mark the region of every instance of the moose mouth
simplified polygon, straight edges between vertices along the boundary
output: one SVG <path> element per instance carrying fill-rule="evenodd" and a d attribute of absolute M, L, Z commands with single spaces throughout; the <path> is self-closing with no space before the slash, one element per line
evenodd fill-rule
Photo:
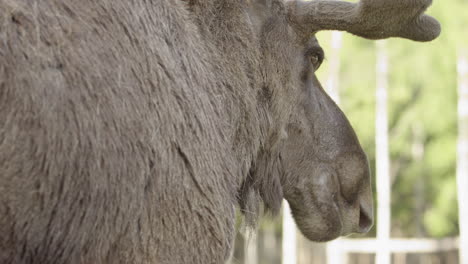
<path fill-rule="evenodd" d="M 342 193 L 338 184 L 332 182 L 338 178 L 329 175 L 331 174 L 337 177 L 336 173 L 324 173 L 319 181 L 321 183 L 312 184 L 307 188 L 296 189 L 294 193 L 288 199 L 295 221 L 301 231 L 308 239 L 319 242 L 323 242 L 335 239 L 340 236 L 346 236 L 354 233 L 361 234 L 368 232 L 373 225 L 373 216 L 372 197 L 370 193 L 363 192 L 357 195 L 356 199 L 352 202 L 348 201 Z M 335 192 L 330 191 L 333 187 L 337 188 Z"/>
<path fill-rule="evenodd" d="M 340 216 L 340 220 L 343 228 L 342 228 L 340 236 L 344 236 L 349 235 L 354 233 L 359 234 L 363 234 L 368 232 L 372 228 L 373 224 L 373 212 L 372 207 L 366 207 L 364 202 L 359 202 L 359 206 L 355 205 L 353 206 L 349 204 L 345 201 L 346 205 L 339 207 L 341 206 L 337 205 L 341 203 L 335 200 L 334 203 L 338 212 Z"/>
<path fill-rule="evenodd" d="M 342 228 L 340 236 L 344 236 L 349 235 L 354 233 L 361 234 L 367 233 L 371 229 L 373 225 L 373 216 L 372 209 L 369 209 L 361 203 L 358 208 L 354 209 L 345 206 L 345 208 L 338 206 L 336 201 L 334 201 L 335 204 L 340 216 L 340 220 L 343 228 Z M 358 212 L 355 211 L 358 210 Z"/>
<path fill-rule="evenodd" d="M 349 219 L 349 215 L 356 215 L 356 213 L 352 213 L 346 212 L 350 209 L 341 209 L 336 202 L 331 201 L 325 206 L 317 209 L 320 212 L 313 212 L 295 207 L 291 204 L 291 209 L 297 225 L 303 234 L 312 241 L 323 242 L 329 241 L 337 238 L 341 236 L 346 236 L 355 233 L 360 234 L 367 233 L 373 225 L 373 221 L 371 215 L 363 206 L 359 206 L 359 215 L 358 219 Z"/>
<path fill-rule="evenodd" d="M 373 219 L 372 214 L 368 214 L 370 213 L 361 205 L 360 206 L 359 227 L 359 231 L 358 229 L 357 233 L 367 233 L 372 228 L 373 224 Z"/>
<path fill-rule="evenodd" d="M 313 241 L 320 242 L 326 242 L 347 234 L 345 224 L 343 220 L 343 214 L 340 209 L 339 204 L 331 195 L 325 199 L 321 199 L 310 194 L 302 195 L 301 199 L 288 199 L 291 209 L 292 214 L 299 229 L 304 236 Z"/>

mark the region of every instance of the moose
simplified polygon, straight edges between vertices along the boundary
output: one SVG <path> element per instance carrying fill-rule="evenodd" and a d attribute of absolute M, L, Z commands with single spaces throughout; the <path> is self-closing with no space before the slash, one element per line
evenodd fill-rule
<path fill-rule="evenodd" d="M 419 41 L 430 41 L 439 35 L 441 25 L 433 18 L 424 14 L 432 0 L 362 0 L 356 3 L 326 0 L 304 1 L 260 0 L 130 0 L 0 0 L 0 263 L 224 263 L 231 254 L 237 207 L 242 212 L 246 224 L 254 228 L 260 214 L 278 212 L 283 199 L 289 201 L 296 224 L 308 239 L 324 242 L 353 232 L 366 233 L 373 224 L 373 208 L 368 161 L 353 130 L 342 112 L 324 91 L 314 74 L 324 59 L 324 53 L 314 34 L 322 30 L 342 30 L 367 39 L 398 37 Z"/>

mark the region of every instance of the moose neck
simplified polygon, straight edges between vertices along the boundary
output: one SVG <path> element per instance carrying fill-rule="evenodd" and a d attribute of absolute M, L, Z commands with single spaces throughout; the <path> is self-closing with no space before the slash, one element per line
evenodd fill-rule
<path fill-rule="evenodd" d="M 256 31 L 253 27 L 252 22 L 248 17 L 244 1 L 225 1 L 224 0 L 201 3 L 196 3 L 190 6 L 193 17 L 204 40 L 212 51 L 212 60 L 217 67 L 214 70 L 217 77 L 218 86 L 226 102 L 223 104 L 228 126 L 228 135 L 230 139 L 232 150 L 238 165 L 238 175 L 237 179 L 238 189 L 244 184 L 253 166 L 260 156 L 265 156 L 264 152 L 271 152 L 279 137 L 277 133 L 273 133 L 278 124 L 274 122 L 265 93 L 263 76 L 260 71 L 262 62 L 260 48 L 261 44 Z"/>

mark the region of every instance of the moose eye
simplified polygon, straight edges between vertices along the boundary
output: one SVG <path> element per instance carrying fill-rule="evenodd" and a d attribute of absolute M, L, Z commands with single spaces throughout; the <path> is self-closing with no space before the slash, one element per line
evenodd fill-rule
<path fill-rule="evenodd" d="M 317 70 L 320 66 L 321 62 L 319 56 L 317 55 L 313 55 L 309 57 L 311 64 L 313 65 L 315 70 Z"/>
<path fill-rule="evenodd" d="M 324 57 L 324 53 L 322 49 L 319 47 L 317 48 L 311 49 L 307 54 L 309 60 L 314 69 L 314 70 L 318 70 L 323 61 Z"/>

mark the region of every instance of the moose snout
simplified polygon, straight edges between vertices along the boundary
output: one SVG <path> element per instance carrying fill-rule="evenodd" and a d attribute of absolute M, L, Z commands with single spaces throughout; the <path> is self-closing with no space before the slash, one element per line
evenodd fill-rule
<path fill-rule="evenodd" d="M 360 204 L 359 209 L 359 217 L 358 224 L 357 224 L 355 232 L 358 233 L 366 233 L 372 228 L 373 224 L 373 213 L 372 206 L 366 205 L 366 203 L 364 202 Z"/>
<path fill-rule="evenodd" d="M 342 212 L 343 219 L 343 227 L 341 235 L 347 235 L 353 233 L 366 233 L 372 228 L 374 219 L 373 215 L 373 211 L 372 202 L 368 201 L 373 197 L 364 197 L 356 202 L 353 206 L 349 207 Z"/>
<path fill-rule="evenodd" d="M 352 152 L 342 156 L 339 160 L 339 172 L 340 189 L 343 199 L 342 214 L 344 223 L 343 225 L 342 236 L 351 233 L 365 233 L 369 231 L 373 225 L 374 218 L 373 213 L 373 199 L 370 178 L 370 171 L 366 156 L 361 150 L 356 152 Z"/>
<path fill-rule="evenodd" d="M 373 207 L 373 198 L 371 188 L 370 180 L 364 180 L 365 183 L 360 186 L 361 188 L 355 207 L 357 212 L 352 213 L 353 217 L 355 218 L 350 221 L 354 224 L 351 230 L 352 233 L 366 233 L 372 228 L 374 220 Z"/>

